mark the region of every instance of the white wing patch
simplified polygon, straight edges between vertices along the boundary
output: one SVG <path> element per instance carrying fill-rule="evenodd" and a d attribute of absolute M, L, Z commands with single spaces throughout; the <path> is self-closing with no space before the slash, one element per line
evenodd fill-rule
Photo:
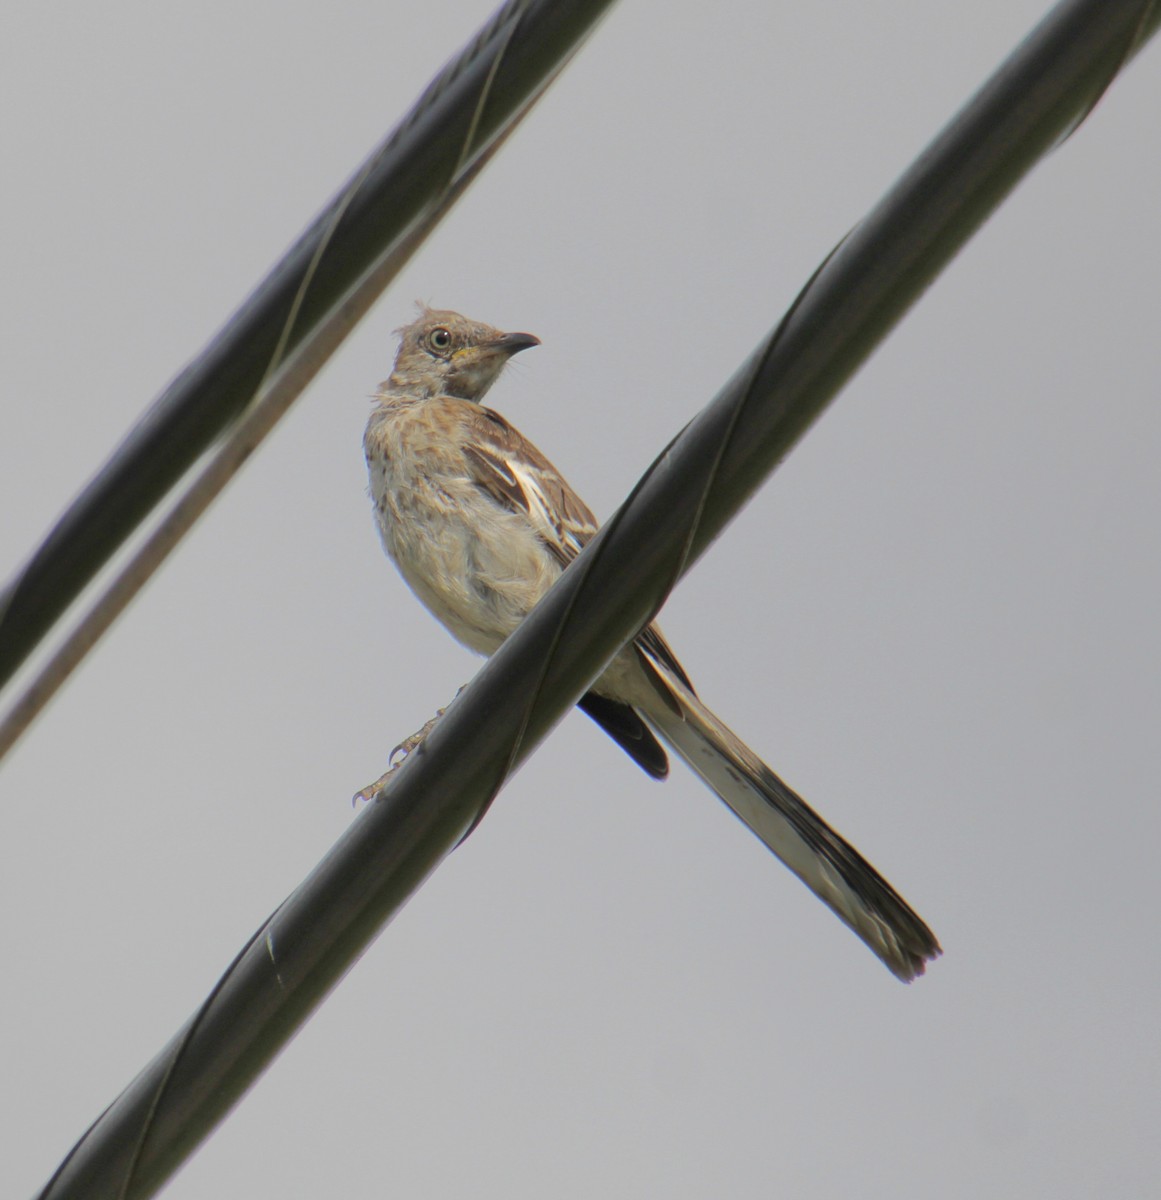
<path fill-rule="evenodd" d="M 567 520 L 565 514 L 552 502 L 544 487 L 545 481 L 542 471 L 535 466 L 509 457 L 504 460 L 504 467 L 519 486 L 527 501 L 529 518 L 538 535 L 548 544 L 558 546 L 566 562 L 573 560 L 596 531 L 591 525 L 578 529 Z"/>

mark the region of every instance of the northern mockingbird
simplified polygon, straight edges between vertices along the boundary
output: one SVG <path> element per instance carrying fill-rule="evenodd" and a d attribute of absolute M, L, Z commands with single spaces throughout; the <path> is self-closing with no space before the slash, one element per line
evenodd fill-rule
<path fill-rule="evenodd" d="M 386 551 L 418 598 L 461 643 L 487 657 L 501 645 L 597 531 L 596 519 L 546 457 L 498 414 L 480 403 L 512 355 L 540 343 L 531 333 L 506 333 L 453 312 L 427 309 L 404 330 L 392 373 L 377 393 L 363 440 L 377 522 Z M 665 778 L 669 764 L 658 737 L 680 755 L 757 837 L 849 925 L 900 979 L 911 981 L 941 949 L 924 922 L 862 856 L 820 818 L 697 698 L 690 680 L 654 623 L 616 656 L 578 705 L 611 735 L 652 777 Z"/>

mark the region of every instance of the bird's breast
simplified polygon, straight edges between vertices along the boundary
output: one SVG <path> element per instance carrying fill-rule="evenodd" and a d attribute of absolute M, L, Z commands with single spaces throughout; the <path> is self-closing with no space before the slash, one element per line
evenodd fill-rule
<path fill-rule="evenodd" d="M 557 577 L 560 569 L 525 516 L 503 507 L 477 484 L 463 451 L 461 430 L 450 420 L 439 426 L 438 415 L 421 411 L 375 412 L 368 424 L 364 443 L 376 520 L 384 547 L 415 594 L 458 640 L 480 653 L 491 654 L 514 629 Z"/>

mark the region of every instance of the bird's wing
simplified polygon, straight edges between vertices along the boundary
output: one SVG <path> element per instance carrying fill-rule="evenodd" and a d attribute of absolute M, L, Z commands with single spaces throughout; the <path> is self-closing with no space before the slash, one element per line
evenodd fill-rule
<path fill-rule="evenodd" d="M 502 505 L 527 517 L 537 534 L 563 567 L 571 563 L 597 531 L 596 518 L 548 459 L 501 416 L 488 408 L 474 404 L 471 433 L 465 452 L 478 485 Z"/>
<path fill-rule="evenodd" d="M 464 452 L 476 483 L 502 507 L 526 517 L 545 546 L 563 568 L 569 565 L 598 530 L 594 515 L 545 456 L 497 412 L 475 404 L 468 415 L 471 425 Z M 577 706 L 609 734 L 650 777 L 662 779 L 668 775 L 668 759 L 661 746 L 634 707 L 591 692 L 580 699 Z M 684 679 L 684 674 L 659 633 L 651 627 L 641 636 L 649 638 L 652 652 Z"/>
<path fill-rule="evenodd" d="M 475 406 L 472 437 L 465 451 L 477 473 L 476 482 L 502 505 L 526 515 L 544 544 L 563 566 L 569 565 L 598 530 L 596 518 L 550 461 L 499 414 L 482 406 Z M 661 662 L 692 692 L 694 686 L 656 625 L 650 625 L 635 639 L 647 657 Z"/>

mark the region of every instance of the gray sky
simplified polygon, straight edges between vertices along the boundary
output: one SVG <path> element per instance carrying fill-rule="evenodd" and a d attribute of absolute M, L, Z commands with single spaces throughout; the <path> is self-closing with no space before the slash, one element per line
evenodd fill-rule
<path fill-rule="evenodd" d="M 570 716 L 169 1189 L 174 1200 L 239 1195 L 931 1197 L 1145 1195 L 1158 1176 L 1158 729 L 1161 723 L 1157 282 L 1161 73 L 1154 47 L 1126 71 L 1083 129 L 1036 171 L 939 281 L 669 602 L 662 624 L 706 700 L 878 865 L 940 935 L 946 954 L 915 986 L 904 988 L 679 765 L 665 787 L 652 783 L 580 716 Z M 603 516 L 777 319 L 810 272 L 1040 16 L 1041 2 L 667 5 L 629 0 L 614 11 L 520 132 L 9 761 L 0 775 L 0 930 L 7 969 L 0 1007 L 0 1192 L 17 1197 L 40 1187 L 79 1133 L 192 1012 L 247 936 L 354 819 L 348 797 L 381 771 L 389 747 L 447 702 L 476 665 L 415 602 L 379 552 L 359 444 L 368 401 L 416 297 L 542 336 L 491 395 Z M 7 174 L 0 238 L 5 430 L 0 452 L 0 565 L 14 569 L 161 387 L 200 347 L 492 7 L 490 1 L 266 6 L 208 1 L 197 6 L 9 4 L 0 18 L 0 136 Z"/>

